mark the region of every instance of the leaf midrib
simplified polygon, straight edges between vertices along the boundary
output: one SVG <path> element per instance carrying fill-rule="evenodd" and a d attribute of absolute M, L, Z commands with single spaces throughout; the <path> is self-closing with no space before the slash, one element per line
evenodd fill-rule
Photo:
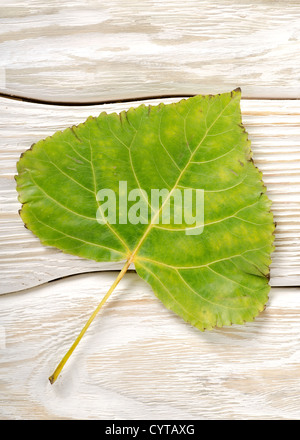
<path fill-rule="evenodd" d="M 207 128 L 205 133 L 200 141 L 194 150 L 186 164 L 180 173 L 173 187 L 159 209 L 157 211 L 155 215 L 153 216 L 149 225 L 136 247 L 130 256 L 129 261 L 133 262 L 137 253 L 145 240 L 149 234 L 157 218 L 163 209 L 166 204 L 170 199 L 186 170 L 192 161 L 193 158 L 196 153 L 206 138 L 208 133 L 215 124 L 223 114 L 228 107 L 234 100 L 236 98 L 232 98 L 225 106 L 211 125 Z"/>

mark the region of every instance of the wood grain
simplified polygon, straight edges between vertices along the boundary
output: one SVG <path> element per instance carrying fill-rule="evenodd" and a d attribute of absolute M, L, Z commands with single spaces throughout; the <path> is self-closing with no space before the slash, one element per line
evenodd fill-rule
<path fill-rule="evenodd" d="M 5 0 L 0 6 L 0 92 L 51 102 L 80 104 L 119 101 L 114 104 L 79 106 L 54 106 L 0 98 L 0 272 L 0 419 L 158 419 L 300 419 L 300 357 L 299 342 L 300 287 L 300 280 L 300 100 L 300 47 L 300 4 L 298 0 L 218 0 L 143 0 L 43 1 Z M 102 112 L 122 111 L 141 102 L 123 103 L 119 100 L 171 95 L 177 96 L 164 102 L 174 102 L 184 95 L 230 91 L 238 86 L 242 87 L 243 97 L 241 104 L 244 124 L 251 140 L 255 164 L 262 170 L 277 225 L 270 283 L 272 287 L 266 309 L 251 323 L 201 333 L 166 309 L 134 271 L 128 272 L 77 348 L 56 383 L 51 387 L 48 378 L 98 303 L 114 281 L 119 264 L 100 264 L 71 256 L 43 245 L 22 225 L 14 182 L 15 166 L 20 154 L 38 140 Z M 154 105 L 164 99 L 143 101 Z"/>
<path fill-rule="evenodd" d="M 300 361 L 299 336 L 300 288 L 272 288 L 266 310 L 253 322 L 240 326 L 225 327 L 202 333 L 193 328 L 163 306 L 150 289 L 135 273 L 127 273 L 103 310 L 93 323 L 55 384 L 50 386 L 48 377 L 115 278 L 115 273 L 98 274 L 78 275 L 25 291 L 1 296 L 0 387 L 0 419 L 9 419 L 171 419 L 300 419 L 300 388 L 299 375 Z"/>
<path fill-rule="evenodd" d="M 245 97 L 264 98 L 300 98 L 300 4 L 298 0 L 257 1 L 243 0 L 208 0 L 179 2 L 175 0 L 145 0 L 141 2 L 129 0 L 96 0 L 83 2 L 79 0 L 64 2 L 53 0 L 49 3 L 41 1 L 6 0 L 0 10 L 0 92 L 44 100 L 63 102 L 95 102 L 173 94 L 177 95 L 224 92 L 241 86 Z"/>
<path fill-rule="evenodd" d="M 16 163 L 21 153 L 30 147 L 36 141 L 74 124 L 82 122 L 90 115 L 98 115 L 101 111 L 118 112 L 131 106 L 137 106 L 141 102 L 108 104 L 99 106 L 75 107 L 43 105 L 10 100 L 1 98 L 0 103 L 0 112 L 2 116 L 0 123 L 1 146 L 0 152 L 2 159 L 0 177 L 1 184 L 0 193 L 1 200 L 0 229 L 1 242 L 0 246 L 1 268 L 0 293 L 6 293 L 34 286 L 64 276 L 86 272 L 121 268 L 123 264 L 109 263 L 101 264 L 62 253 L 58 250 L 41 245 L 39 241 L 30 231 L 25 229 L 18 213 L 20 206 L 15 188 L 14 176 L 16 172 Z M 243 99 L 241 104 L 244 124 L 251 140 L 255 163 L 261 169 L 268 194 L 273 203 L 272 208 L 277 226 L 270 282 L 272 286 L 283 286 L 300 285 L 300 255 L 299 251 L 300 237 L 300 101 L 271 101 Z M 144 103 L 155 105 L 161 100 L 151 100 Z M 177 101 L 181 98 L 165 99 L 165 103 Z"/>

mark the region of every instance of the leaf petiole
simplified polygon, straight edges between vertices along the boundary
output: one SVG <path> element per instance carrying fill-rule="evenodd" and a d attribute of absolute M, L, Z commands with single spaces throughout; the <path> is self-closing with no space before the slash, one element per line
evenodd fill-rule
<path fill-rule="evenodd" d="M 127 261 L 123 268 L 119 273 L 117 277 L 112 285 L 108 291 L 90 317 L 84 326 L 74 342 L 60 362 L 56 368 L 54 372 L 49 378 L 50 383 L 53 384 L 56 380 L 61 372 L 64 366 L 70 357 L 82 338 L 88 328 L 102 307 L 108 299 L 112 293 L 127 271 L 133 259 L 132 255 Z"/>

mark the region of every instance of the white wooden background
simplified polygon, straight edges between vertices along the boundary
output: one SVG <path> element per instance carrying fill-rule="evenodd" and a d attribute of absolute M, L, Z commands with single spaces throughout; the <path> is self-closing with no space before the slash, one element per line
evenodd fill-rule
<path fill-rule="evenodd" d="M 300 55 L 300 1 L 223 0 L 217 1 L 133 0 L 39 1 L 3 0 L 0 7 L 0 149 L 1 158 L 0 183 L 0 419 L 300 419 Z M 64 254 L 52 248 L 46 248 L 24 227 L 18 215 L 19 205 L 14 183 L 15 165 L 21 152 L 41 138 L 102 111 L 119 111 L 138 104 L 176 101 L 182 96 L 228 91 L 241 86 L 243 121 L 251 139 L 255 163 L 262 171 L 277 225 L 270 283 L 272 287 L 267 308 L 254 322 L 201 333 L 164 308 L 146 284 L 131 270 L 125 277 L 74 353 L 57 382 L 51 386 L 48 377 L 115 278 L 119 265 L 101 265 Z"/>

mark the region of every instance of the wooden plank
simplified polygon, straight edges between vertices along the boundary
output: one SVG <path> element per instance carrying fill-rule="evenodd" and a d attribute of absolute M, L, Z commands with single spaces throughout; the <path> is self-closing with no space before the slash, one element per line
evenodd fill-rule
<path fill-rule="evenodd" d="M 131 106 L 138 106 L 139 102 L 127 104 L 123 103 L 81 107 L 54 106 L 28 103 L 2 98 L 0 102 L 0 113 L 2 117 L 0 123 L 2 165 L 0 173 L 1 184 L 0 193 L 1 202 L 0 223 L 0 232 L 1 242 L 0 246 L 1 268 L 0 293 L 6 293 L 34 286 L 60 277 L 79 273 L 121 268 L 123 264 L 113 263 L 101 264 L 62 253 L 58 250 L 41 245 L 39 241 L 29 230 L 25 229 L 18 213 L 20 206 L 15 188 L 16 163 L 21 153 L 29 148 L 31 144 L 49 135 L 58 130 L 83 121 L 90 115 L 98 115 L 101 111 L 118 112 Z M 255 163 L 261 169 L 268 194 L 273 203 L 272 207 L 277 225 L 275 240 L 276 249 L 273 255 L 270 282 L 272 286 L 285 286 L 300 285 L 300 254 L 299 250 L 300 238 L 300 101 L 279 101 L 247 100 L 243 99 L 241 103 L 244 124 L 251 140 Z M 144 103 L 155 105 L 161 100 L 151 100 Z M 167 103 L 179 100 L 174 98 L 163 100 Z"/>
<path fill-rule="evenodd" d="M 103 310 L 91 326 L 54 385 L 50 385 L 48 377 L 104 294 L 115 278 L 113 272 L 75 276 L 22 292 L 2 296 L 0 318 L 0 402 L 0 415 L 1 419 L 177 419 L 300 419 L 300 388 L 299 373 L 300 363 L 299 338 L 300 288 L 272 288 L 267 308 L 253 322 L 240 327 L 236 325 L 203 333 L 187 324 L 163 306 L 150 289 L 135 273 L 127 273 Z"/>
<path fill-rule="evenodd" d="M 141 97 L 223 92 L 241 86 L 245 97 L 284 98 L 300 98 L 300 4 L 298 0 L 259 1 L 241 0 L 208 0 L 179 2 L 175 0 L 146 0 L 142 2 L 127 0 L 62 1 L 54 0 L 49 3 L 38 0 L 31 2 L 19 0 L 7 0 L 1 3 L 0 24 L 0 91 L 43 100 L 65 102 L 99 102 Z"/>

